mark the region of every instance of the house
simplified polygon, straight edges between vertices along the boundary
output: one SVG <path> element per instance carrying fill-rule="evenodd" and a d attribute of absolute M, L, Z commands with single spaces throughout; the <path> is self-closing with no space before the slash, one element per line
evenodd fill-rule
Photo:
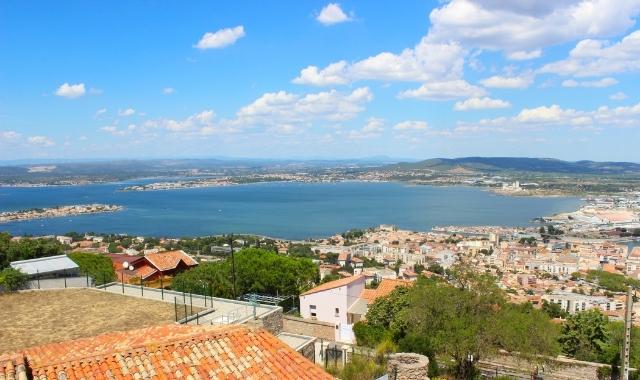
<path fill-rule="evenodd" d="M 217 326 L 168 324 L 130 331 L 108 333 L 92 337 L 33 347 L 17 352 L 0 355 L 0 379 L 18 379 L 22 380 L 47 379 L 227 379 L 333 379 L 329 374 L 265 330 L 235 325 L 221 327 Z"/>
<path fill-rule="evenodd" d="M 403 271 L 402 276 L 404 280 L 412 281 L 416 281 L 418 277 L 418 274 L 412 270 L 411 269 L 407 269 Z"/>
<path fill-rule="evenodd" d="M 198 262 L 182 250 L 176 250 L 174 251 L 163 251 L 155 253 L 150 253 L 143 256 L 130 256 L 119 254 L 112 254 L 108 255 L 112 260 L 117 276 L 120 281 L 128 282 L 132 279 L 140 279 L 143 281 L 152 281 L 169 276 L 172 277 L 178 273 L 198 265 Z M 129 269 L 122 267 L 125 261 L 128 265 Z"/>
<path fill-rule="evenodd" d="M 56 240 L 62 244 L 71 245 L 73 241 L 74 240 L 70 237 L 64 236 L 56 236 Z"/>
<path fill-rule="evenodd" d="M 542 299 L 547 301 L 547 302 L 559 304 L 561 308 L 571 314 L 595 308 L 600 310 L 605 313 L 613 311 L 618 311 L 624 309 L 624 304 L 622 301 L 601 296 L 593 296 L 561 291 L 557 291 L 550 294 L 546 294 L 542 295 Z"/>
<path fill-rule="evenodd" d="M 59 255 L 57 256 L 52 256 L 26 260 L 16 261 L 10 263 L 10 267 L 21 271 L 31 277 L 46 278 L 53 278 L 61 276 L 78 275 L 79 273 L 79 266 L 65 255 Z"/>
<path fill-rule="evenodd" d="M 364 265 L 364 260 L 361 259 L 357 257 L 353 257 L 351 260 L 351 263 L 354 268 L 362 268 Z"/>
<path fill-rule="evenodd" d="M 345 265 L 350 264 L 350 254 L 346 252 L 340 252 L 337 260 L 339 265 L 342 267 L 347 266 Z"/>
<path fill-rule="evenodd" d="M 335 340 L 342 342 L 351 343 L 355 340 L 353 334 L 347 315 L 347 311 L 359 297 L 363 289 L 365 289 L 365 278 L 362 274 L 328 282 L 302 293 L 299 298 L 300 312 L 303 318 L 307 319 L 311 319 L 334 324 L 335 328 Z"/>

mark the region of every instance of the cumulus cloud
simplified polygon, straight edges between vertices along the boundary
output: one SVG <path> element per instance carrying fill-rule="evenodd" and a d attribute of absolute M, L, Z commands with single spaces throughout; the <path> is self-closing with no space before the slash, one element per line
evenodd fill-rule
<path fill-rule="evenodd" d="M 482 119 L 476 122 L 459 122 L 457 126 L 451 130 L 452 134 L 486 133 L 497 132 L 509 133 L 528 129 L 533 130 L 544 128 L 569 128 L 582 131 L 598 131 L 610 127 L 640 127 L 640 103 L 631 106 L 613 107 L 602 106 L 592 110 L 586 111 L 569 108 L 563 108 L 556 104 L 531 108 L 525 108 L 513 117 L 501 117 L 490 119 Z"/>
<path fill-rule="evenodd" d="M 347 136 L 349 139 L 356 140 L 376 138 L 381 136 L 384 130 L 384 125 L 385 123 L 383 119 L 371 117 L 366 122 L 364 126 L 360 129 L 354 130 L 350 130 Z"/>
<path fill-rule="evenodd" d="M 232 28 L 227 28 L 221 29 L 215 32 L 209 32 L 205 33 L 195 46 L 197 48 L 202 50 L 206 49 L 221 48 L 234 44 L 239 39 L 245 36 L 245 32 L 244 27 L 242 25 Z"/>
<path fill-rule="evenodd" d="M 454 106 L 454 110 L 459 111 L 463 111 L 485 109 L 494 109 L 507 108 L 511 106 L 509 102 L 499 99 L 494 99 L 487 97 L 477 98 L 479 97 L 474 97 L 460 102 L 456 102 Z"/>
<path fill-rule="evenodd" d="M 55 95 L 66 98 L 71 99 L 77 98 L 83 96 L 86 92 L 84 83 L 73 84 L 65 83 L 60 85 L 56 91 L 55 90 Z"/>
<path fill-rule="evenodd" d="M 451 0 L 430 13 L 431 28 L 429 32 L 430 38 L 435 41 L 445 41 L 456 40 L 467 46 L 482 49 L 506 51 L 508 59 L 528 59 L 540 57 L 539 50 L 547 46 L 560 44 L 581 39 L 613 36 L 624 32 L 636 24 L 634 19 L 640 12 L 640 2 L 636 0 L 617 0 L 614 7 L 609 0 L 578 0 L 544 1 L 531 0 L 517 1 L 483 0 Z"/>
<path fill-rule="evenodd" d="M 627 98 L 627 96 L 625 93 L 621 92 L 617 92 L 609 96 L 610 99 L 618 101 L 623 100 Z"/>
<path fill-rule="evenodd" d="M 407 121 L 400 122 L 394 125 L 393 129 L 399 131 L 421 131 L 429 129 L 429 127 L 428 123 L 424 121 L 409 120 Z"/>
<path fill-rule="evenodd" d="M 162 94 L 165 95 L 170 95 L 174 93 L 175 91 L 175 89 L 171 87 L 166 87 L 162 89 Z"/>
<path fill-rule="evenodd" d="M 127 108 L 125 109 L 119 110 L 118 113 L 119 116 L 126 117 L 134 115 L 136 113 L 135 109 L 131 108 Z"/>
<path fill-rule="evenodd" d="M 301 70 L 300 75 L 293 80 L 294 83 L 322 86 L 351 83 L 360 80 L 425 82 L 435 80 L 439 81 L 457 79 L 461 78 L 464 61 L 464 52 L 461 46 L 454 42 L 440 43 L 431 43 L 425 37 L 413 48 L 404 50 L 400 53 L 383 52 L 365 59 L 351 63 L 340 61 L 330 64 L 323 69 L 316 66 L 309 66 Z"/>
<path fill-rule="evenodd" d="M 578 81 L 571 79 L 565 80 L 561 83 L 563 87 L 568 87 L 572 88 L 576 87 L 595 88 L 602 88 L 612 86 L 619 82 L 615 79 L 610 77 L 606 77 L 599 80 L 589 81 Z"/>
<path fill-rule="evenodd" d="M 53 140 L 46 136 L 39 135 L 37 136 L 31 136 L 27 138 L 27 143 L 34 146 L 45 147 L 49 147 L 55 145 L 55 143 Z"/>
<path fill-rule="evenodd" d="M 463 80 L 452 80 L 454 81 L 438 82 L 434 82 L 425 84 L 416 89 L 406 90 L 400 93 L 398 97 L 402 99 L 407 98 L 412 98 L 426 100 L 447 100 L 468 97 L 477 97 L 485 95 L 486 91 L 480 87 L 472 85 Z"/>
<path fill-rule="evenodd" d="M 486 87 L 493 88 L 499 88 L 520 89 L 527 88 L 533 83 L 534 79 L 532 75 L 512 76 L 505 76 L 497 75 L 484 79 L 479 82 Z"/>
<path fill-rule="evenodd" d="M 364 110 L 364 105 L 373 99 L 373 95 L 368 87 L 361 87 L 354 90 L 350 93 L 344 93 L 334 90 L 303 95 L 295 94 L 283 91 L 264 94 L 250 104 L 243 107 L 237 112 L 237 118 L 233 122 L 242 125 L 260 125 L 293 124 L 307 123 L 321 121 L 342 121 L 352 119 Z"/>
<path fill-rule="evenodd" d="M 580 41 L 576 45 L 570 52 L 568 58 L 544 65 L 539 71 L 543 73 L 552 73 L 566 76 L 585 77 L 595 77 L 627 72 L 635 72 L 640 71 L 640 59 L 637 58 L 640 54 L 640 30 L 637 30 L 623 38 L 622 40 L 614 44 L 609 41 L 601 40 L 588 39 Z"/>
<path fill-rule="evenodd" d="M 323 8 L 317 17 L 316 20 L 325 25 L 333 25 L 339 23 L 347 22 L 353 20 L 342 9 L 338 3 L 330 3 Z"/>

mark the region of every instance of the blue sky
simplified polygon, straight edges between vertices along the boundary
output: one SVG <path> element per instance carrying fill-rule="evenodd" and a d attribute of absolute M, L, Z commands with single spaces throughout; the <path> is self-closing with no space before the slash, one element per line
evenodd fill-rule
<path fill-rule="evenodd" d="M 5 1 L 0 4 L 0 159 L 43 158 L 101 158 L 162 157 L 349 158 L 385 155 L 394 157 L 529 156 L 580 159 L 640 161 L 640 31 L 636 20 L 640 14 L 640 0 L 579 0 L 546 1 L 524 0 L 506 2 L 495 0 L 404 1 L 392 5 L 383 1 L 291 1 L 270 2 L 246 1 L 109 1 Z"/>

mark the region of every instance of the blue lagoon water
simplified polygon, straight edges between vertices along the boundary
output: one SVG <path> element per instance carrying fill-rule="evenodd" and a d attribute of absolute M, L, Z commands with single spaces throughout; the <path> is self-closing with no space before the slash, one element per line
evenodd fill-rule
<path fill-rule="evenodd" d="M 458 225 L 505 225 L 523 226 L 530 225 L 532 218 L 576 209 L 582 202 L 576 197 L 556 197 L 548 198 L 500 196 L 477 188 L 417 186 L 394 183 L 343 182 L 339 183 L 271 183 L 161 191 L 135 192 L 119 192 L 125 183 L 62 187 L 20 188 L 0 188 L 0 211 L 16 210 L 61 205 L 96 203 L 118 204 L 126 208 L 120 212 L 26 221 L 0 224 L 0 231 L 7 231 L 15 235 L 30 234 L 36 235 L 59 234 L 71 231 L 86 232 L 125 233 L 137 235 L 176 237 L 209 235 L 227 233 L 250 233 L 290 239 L 298 239 L 327 236 L 353 228 L 361 228 L 391 223 L 405 229 L 427 230 L 435 226 Z"/>

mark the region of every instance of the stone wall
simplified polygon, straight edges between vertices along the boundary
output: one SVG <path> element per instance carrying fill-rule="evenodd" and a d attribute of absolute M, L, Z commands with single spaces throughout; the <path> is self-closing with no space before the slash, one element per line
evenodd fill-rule
<path fill-rule="evenodd" d="M 336 332 L 334 324 L 330 323 L 290 316 L 283 316 L 283 331 L 295 334 L 317 337 L 317 338 L 332 341 L 336 340 L 335 339 Z"/>
<path fill-rule="evenodd" d="M 276 335 L 280 334 L 283 330 L 283 311 L 281 307 L 261 316 L 256 320 L 251 319 L 245 323 L 253 327 L 257 327 L 262 328 L 270 332 L 271 334 Z"/>
<path fill-rule="evenodd" d="M 547 364 L 538 367 L 538 374 L 542 376 L 545 380 L 571 380 L 575 379 L 588 380 L 598 380 L 597 372 L 600 367 L 608 367 L 607 365 L 596 363 L 586 362 L 564 358 L 551 359 Z M 486 359 L 479 362 L 478 367 L 486 374 L 492 374 L 507 375 L 521 379 L 531 379 L 531 374 L 535 369 L 535 365 L 530 364 L 513 356 L 507 355 L 501 355 L 490 359 Z"/>
<path fill-rule="evenodd" d="M 429 360 L 426 356 L 414 353 L 397 353 L 390 356 L 387 365 L 387 373 L 390 380 L 429 380 L 428 375 L 428 370 Z"/>

